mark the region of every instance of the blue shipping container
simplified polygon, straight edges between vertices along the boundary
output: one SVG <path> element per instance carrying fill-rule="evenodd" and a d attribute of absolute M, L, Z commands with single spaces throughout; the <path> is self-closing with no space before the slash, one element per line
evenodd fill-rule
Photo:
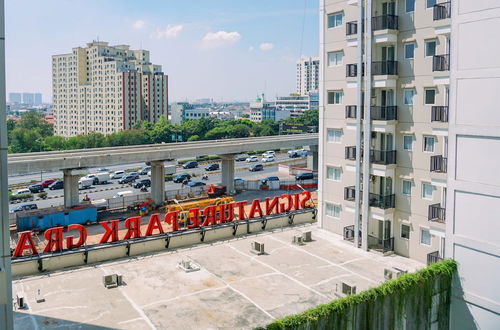
<path fill-rule="evenodd" d="M 72 209 L 55 209 L 35 210 L 24 212 L 19 212 L 16 216 L 17 231 L 38 230 L 43 231 L 49 228 L 60 226 L 67 226 L 71 224 L 85 224 L 97 221 L 97 208 L 93 207 L 82 207 L 84 208 Z"/>

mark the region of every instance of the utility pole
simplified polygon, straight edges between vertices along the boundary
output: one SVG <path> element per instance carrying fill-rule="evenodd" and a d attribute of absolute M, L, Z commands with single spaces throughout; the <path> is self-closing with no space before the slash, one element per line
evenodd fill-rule
<path fill-rule="evenodd" d="M 12 292 L 11 266 L 10 243 L 10 237 L 8 211 L 8 174 L 7 151 L 8 143 L 7 138 L 5 80 L 5 29 L 4 0 L 0 0 L 0 329 L 13 330 Z"/>

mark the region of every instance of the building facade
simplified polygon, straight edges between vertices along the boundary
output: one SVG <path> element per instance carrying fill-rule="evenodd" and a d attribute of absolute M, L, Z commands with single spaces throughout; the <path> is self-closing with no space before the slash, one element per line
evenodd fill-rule
<path fill-rule="evenodd" d="M 20 93 L 9 93 L 9 101 L 10 103 L 14 103 L 18 104 L 22 103 L 22 94 Z"/>
<path fill-rule="evenodd" d="M 70 54 L 54 55 L 52 59 L 53 108 L 55 119 L 54 134 L 67 137 L 94 132 L 108 134 L 132 128 L 137 121 L 144 120 L 155 122 L 162 116 L 168 116 L 168 76 L 163 73 L 161 65 L 151 64 L 149 50 L 132 50 L 126 45 L 109 46 L 108 42 L 91 42 L 85 47 L 75 47 Z"/>
<path fill-rule="evenodd" d="M 296 85 L 297 93 L 303 96 L 307 96 L 309 92 L 313 91 L 317 91 L 319 87 L 319 82 L 320 62 L 319 57 L 305 57 L 297 61 Z"/>
<path fill-rule="evenodd" d="M 262 96 L 258 96 L 254 102 L 250 102 L 250 120 L 254 122 L 261 122 L 264 120 L 269 119 L 274 121 L 278 121 L 286 119 L 291 117 L 292 113 L 290 110 L 282 109 L 277 108 L 275 103 L 269 102 L 265 100 L 264 94 L 260 95 Z"/>
<path fill-rule="evenodd" d="M 500 288 L 498 281 L 500 270 L 500 240 L 497 234 L 500 230 L 500 179 L 498 172 L 500 165 L 500 116 L 498 110 L 500 102 L 500 47 L 497 41 L 500 28 L 500 3 L 496 1 L 482 1 L 456 0 L 451 3 L 452 24 L 450 100 L 449 134 L 448 191 L 446 214 L 446 256 L 455 259 L 458 263 L 458 273 L 453 284 L 451 307 L 451 317 L 450 329 L 495 329 L 500 327 Z"/>
<path fill-rule="evenodd" d="M 322 227 L 339 234 L 363 248 L 402 255 L 424 262 L 444 257 L 447 180 L 449 68 L 450 20 L 447 6 L 435 5 L 435 1 L 399 1 L 367 0 L 364 12 L 358 5 L 358 1 L 342 0 L 322 0 L 320 8 L 321 25 L 320 40 L 321 68 L 320 91 L 320 178 L 319 197 Z"/>
<path fill-rule="evenodd" d="M 283 97 L 277 97 L 277 98 L 274 104 L 277 109 L 286 110 L 290 111 L 292 117 L 300 116 L 303 112 L 314 109 L 318 109 L 319 106 L 318 101 L 318 92 L 309 92 L 307 95 L 303 96 L 292 95 Z"/>

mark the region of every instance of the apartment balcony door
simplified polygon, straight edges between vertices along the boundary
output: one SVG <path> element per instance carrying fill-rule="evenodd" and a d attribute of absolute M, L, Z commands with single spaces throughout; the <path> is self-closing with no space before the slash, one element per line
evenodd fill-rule
<path fill-rule="evenodd" d="M 390 1 L 392 2 L 383 2 L 382 5 L 382 15 L 395 15 L 396 11 L 396 5 L 394 1 Z"/>
<path fill-rule="evenodd" d="M 379 191 L 378 193 L 382 196 L 385 196 L 392 195 L 392 178 L 390 177 L 378 177 L 380 178 Z"/>
<path fill-rule="evenodd" d="M 392 134 L 390 133 L 377 133 L 378 138 L 372 139 L 373 143 L 372 144 L 372 148 L 376 150 L 385 151 L 389 151 L 394 150 L 393 141 L 394 139 Z"/>
<path fill-rule="evenodd" d="M 378 238 L 381 239 L 387 239 L 391 238 L 391 221 L 387 220 L 378 220 Z"/>
<path fill-rule="evenodd" d="M 390 106 L 396 105 L 394 103 L 394 90 L 390 89 L 388 90 L 381 90 L 381 107 Z"/>
<path fill-rule="evenodd" d="M 395 47 L 393 46 L 384 46 L 382 47 L 381 48 L 381 61 L 385 62 L 386 61 L 394 61 L 395 59 Z"/>

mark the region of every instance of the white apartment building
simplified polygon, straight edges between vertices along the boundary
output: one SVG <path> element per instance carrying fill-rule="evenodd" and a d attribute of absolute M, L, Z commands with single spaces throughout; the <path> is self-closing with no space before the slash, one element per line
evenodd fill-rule
<path fill-rule="evenodd" d="M 296 89 L 298 94 L 305 96 L 312 91 L 317 91 L 319 88 L 319 82 L 320 62 L 319 57 L 302 57 L 297 63 L 296 83 L 297 83 Z"/>
<path fill-rule="evenodd" d="M 450 19 L 449 3 L 435 5 L 436 1 L 395 0 L 366 0 L 365 12 L 358 5 L 358 1 L 346 0 L 322 0 L 320 7 L 321 30 L 320 35 L 321 72 L 320 85 L 320 176 L 319 197 L 322 227 L 339 234 L 363 248 L 402 255 L 424 262 L 432 262 L 444 257 L 447 177 L 449 68 Z M 359 28 L 364 25 L 364 34 Z"/>
<path fill-rule="evenodd" d="M 56 55 L 52 57 L 53 108 L 55 119 L 54 134 L 67 137 L 94 132 L 108 134 L 122 130 L 130 129 L 138 120 L 156 121 L 168 112 L 168 76 L 163 74 L 161 65 L 151 64 L 149 50 L 132 50 L 126 45 L 109 46 L 107 42 L 95 42 L 87 43 L 87 47 L 77 47 L 69 54 Z"/>

